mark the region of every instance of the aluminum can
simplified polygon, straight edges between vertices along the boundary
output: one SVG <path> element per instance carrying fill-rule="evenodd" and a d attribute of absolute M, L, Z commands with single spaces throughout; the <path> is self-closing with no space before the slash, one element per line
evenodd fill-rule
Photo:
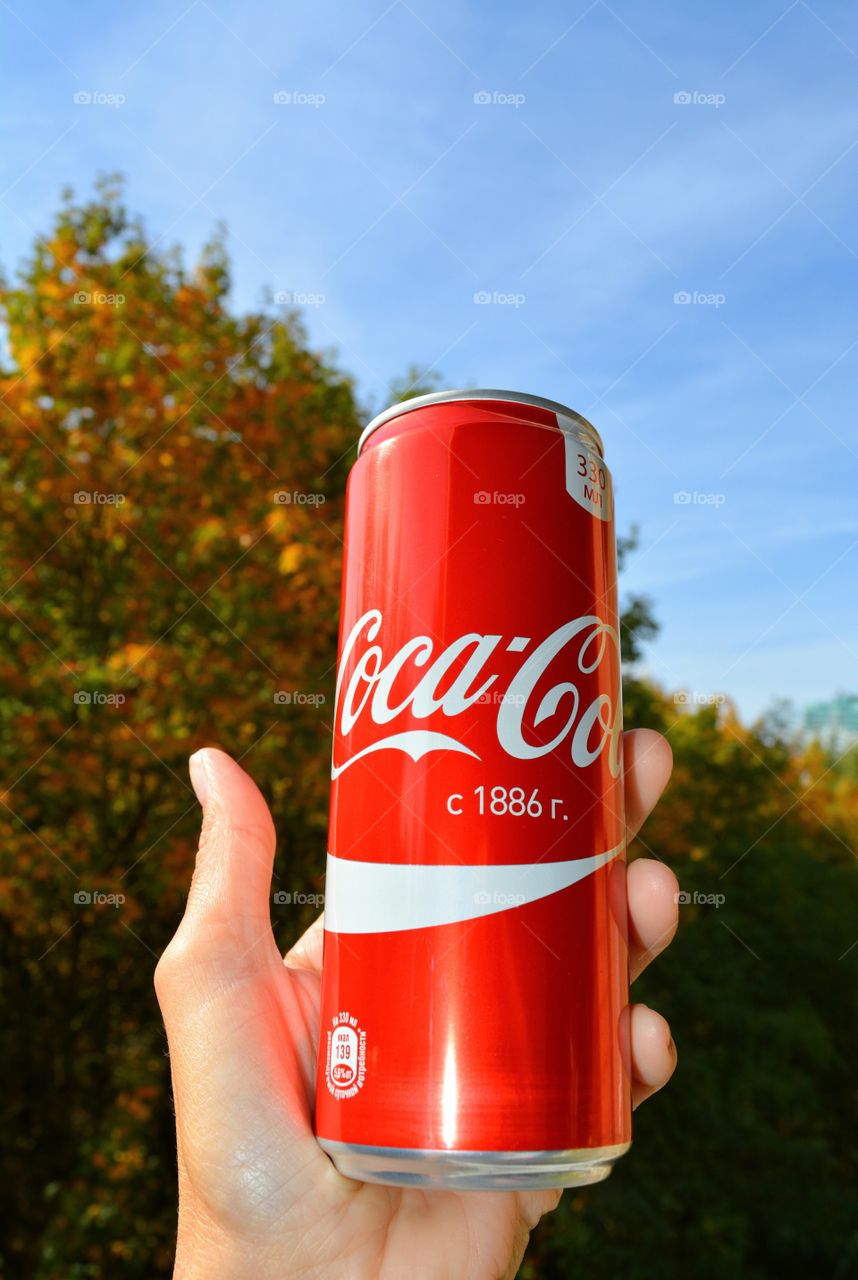
<path fill-rule="evenodd" d="M 548 399 L 511 392 L 479 389 L 417 397 L 385 411 L 366 428 L 348 481 L 339 655 L 333 728 L 332 781 L 315 1125 L 319 1142 L 343 1174 L 359 1180 L 428 1188 L 488 1189 L 572 1186 L 602 1180 L 630 1144 L 631 1112 L 620 664 L 612 484 L 599 434 L 582 416 Z"/>

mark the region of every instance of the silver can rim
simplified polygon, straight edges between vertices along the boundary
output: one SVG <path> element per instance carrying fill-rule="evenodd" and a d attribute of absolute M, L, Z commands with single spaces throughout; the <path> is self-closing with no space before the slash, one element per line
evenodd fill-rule
<path fill-rule="evenodd" d="M 344 1176 L 369 1183 L 416 1187 L 428 1190 L 447 1188 L 461 1191 L 500 1190 L 532 1190 L 551 1187 L 583 1186 L 604 1180 L 611 1172 L 614 1165 L 630 1148 L 630 1142 L 597 1148 L 531 1151 L 490 1151 L 431 1149 L 399 1149 L 349 1143 L 318 1137 L 319 1144 Z"/>
<path fill-rule="evenodd" d="M 373 418 L 361 433 L 356 454 L 360 455 L 369 436 L 378 428 L 397 417 L 430 405 L 455 402 L 465 402 L 477 400 L 496 400 L 512 404 L 523 404 L 544 408 L 556 414 L 559 428 L 564 430 L 564 420 L 568 425 L 566 429 L 583 435 L 600 456 L 604 458 L 604 445 L 599 432 L 584 416 L 559 402 L 532 394 L 498 389 L 455 389 L 418 396 L 394 404 Z"/>

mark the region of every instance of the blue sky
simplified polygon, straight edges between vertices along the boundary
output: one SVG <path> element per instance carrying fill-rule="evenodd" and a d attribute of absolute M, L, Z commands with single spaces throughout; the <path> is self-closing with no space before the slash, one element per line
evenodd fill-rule
<path fill-rule="evenodd" d="M 129 205 L 143 214 L 151 234 L 195 253 L 220 219 L 229 226 L 236 308 L 258 306 L 267 289 L 312 295 L 304 316 L 313 346 L 336 350 L 370 408 L 383 403 L 386 384 L 412 362 L 440 369 L 446 385 L 506 386 L 559 399 L 593 418 L 616 478 L 619 527 L 640 524 L 641 540 L 625 585 L 652 595 L 663 630 L 647 655 L 647 670 L 668 688 L 730 693 L 748 718 L 785 695 L 800 704 L 858 686 L 855 588 L 858 559 L 858 438 L 854 396 L 858 366 L 858 9 L 846 3 L 605 4 L 355 0 L 350 4 L 221 0 L 80 7 L 14 0 L 0 9 L 7 91 L 0 179 L 4 267 L 12 268 L 49 221 L 65 183 L 85 193 L 99 170 L 126 173 Z M 115 99 L 79 103 L 80 93 Z"/>

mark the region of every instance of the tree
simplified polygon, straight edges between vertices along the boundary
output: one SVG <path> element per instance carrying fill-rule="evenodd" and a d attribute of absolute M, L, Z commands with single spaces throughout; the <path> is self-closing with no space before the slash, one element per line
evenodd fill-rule
<path fill-rule="evenodd" d="M 631 850 L 661 856 L 677 873 L 681 887 L 679 935 L 670 952 L 647 971 L 633 995 L 668 1016 L 679 1045 L 679 1068 L 668 1090 L 635 1117 L 635 1144 L 604 1187 L 567 1196 L 553 1219 L 542 1224 L 521 1270 L 522 1280 L 557 1280 L 580 1271 L 597 1280 L 623 1275 L 624 1280 L 718 1280 L 727 1274 L 744 1280 L 799 1279 L 811 1274 L 838 1280 L 854 1275 L 858 1258 L 858 1155 L 854 1140 L 858 1115 L 853 1069 L 858 1047 L 854 994 L 858 973 L 858 885 L 854 852 L 858 830 L 857 796 L 834 761 L 817 747 L 797 755 L 789 739 L 773 738 L 771 721 L 756 731 L 742 727 L 729 705 L 688 708 L 650 687 L 650 700 L 669 732 L 676 766 L 666 794 Z"/>
<path fill-rule="evenodd" d="M 196 844 L 199 812 L 187 782 L 187 754 L 213 741 L 245 759 L 273 803 L 281 832 L 277 888 L 320 888 L 327 814 L 328 706 L 333 686 L 343 491 L 361 420 L 350 378 L 309 352 L 296 315 L 233 315 L 227 307 L 229 275 L 224 243 L 216 238 L 191 271 L 176 252 L 162 252 L 127 214 L 117 182 L 109 180 L 84 204 L 68 195 L 49 235 L 38 243 L 19 280 L 0 294 L 12 359 L 0 386 L 4 446 L 0 470 L 0 545 L 4 578 L 0 616 L 0 730 L 8 777 L 0 811 L 2 898 L 0 925 L 6 1011 L 0 1049 L 8 1079 L 1 1103 L 4 1132 L 20 1135 L 4 1156 L 0 1200 L 9 1265 L 38 1277 L 166 1273 L 172 1244 L 174 1205 L 167 1067 L 150 972 L 178 919 Z M 312 914 L 312 908 L 274 907 L 285 943 Z"/>
<path fill-rule="evenodd" d="M 439 372 L 412 363 L 402 376 L 391 381 L 388 396 L 388 406 L 420 396 L 443 390 L 441 384 L 443 380 Z"/>

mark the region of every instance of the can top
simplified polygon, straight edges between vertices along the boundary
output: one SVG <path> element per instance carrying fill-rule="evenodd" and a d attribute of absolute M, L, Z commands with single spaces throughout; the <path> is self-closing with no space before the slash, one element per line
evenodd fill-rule
<path fill-rule="evenodd" d="M 487 400 L 535 406 L 551 411 L 556 415 L 558 427 L 585 439 L 600 456 L 604 456 L 603 442 L 596 428 L 583 416 L 558 402 L 531 394 L 504 390 L 482 389 L 470 390 L 456 389 L 419 396 L 394 404 L 375 417 L 366 427 L 360 437 L 357 451 L 359 456 L 371 433 L 394 418 L 412 411 L 428 406 L 442 403 Z"/>

